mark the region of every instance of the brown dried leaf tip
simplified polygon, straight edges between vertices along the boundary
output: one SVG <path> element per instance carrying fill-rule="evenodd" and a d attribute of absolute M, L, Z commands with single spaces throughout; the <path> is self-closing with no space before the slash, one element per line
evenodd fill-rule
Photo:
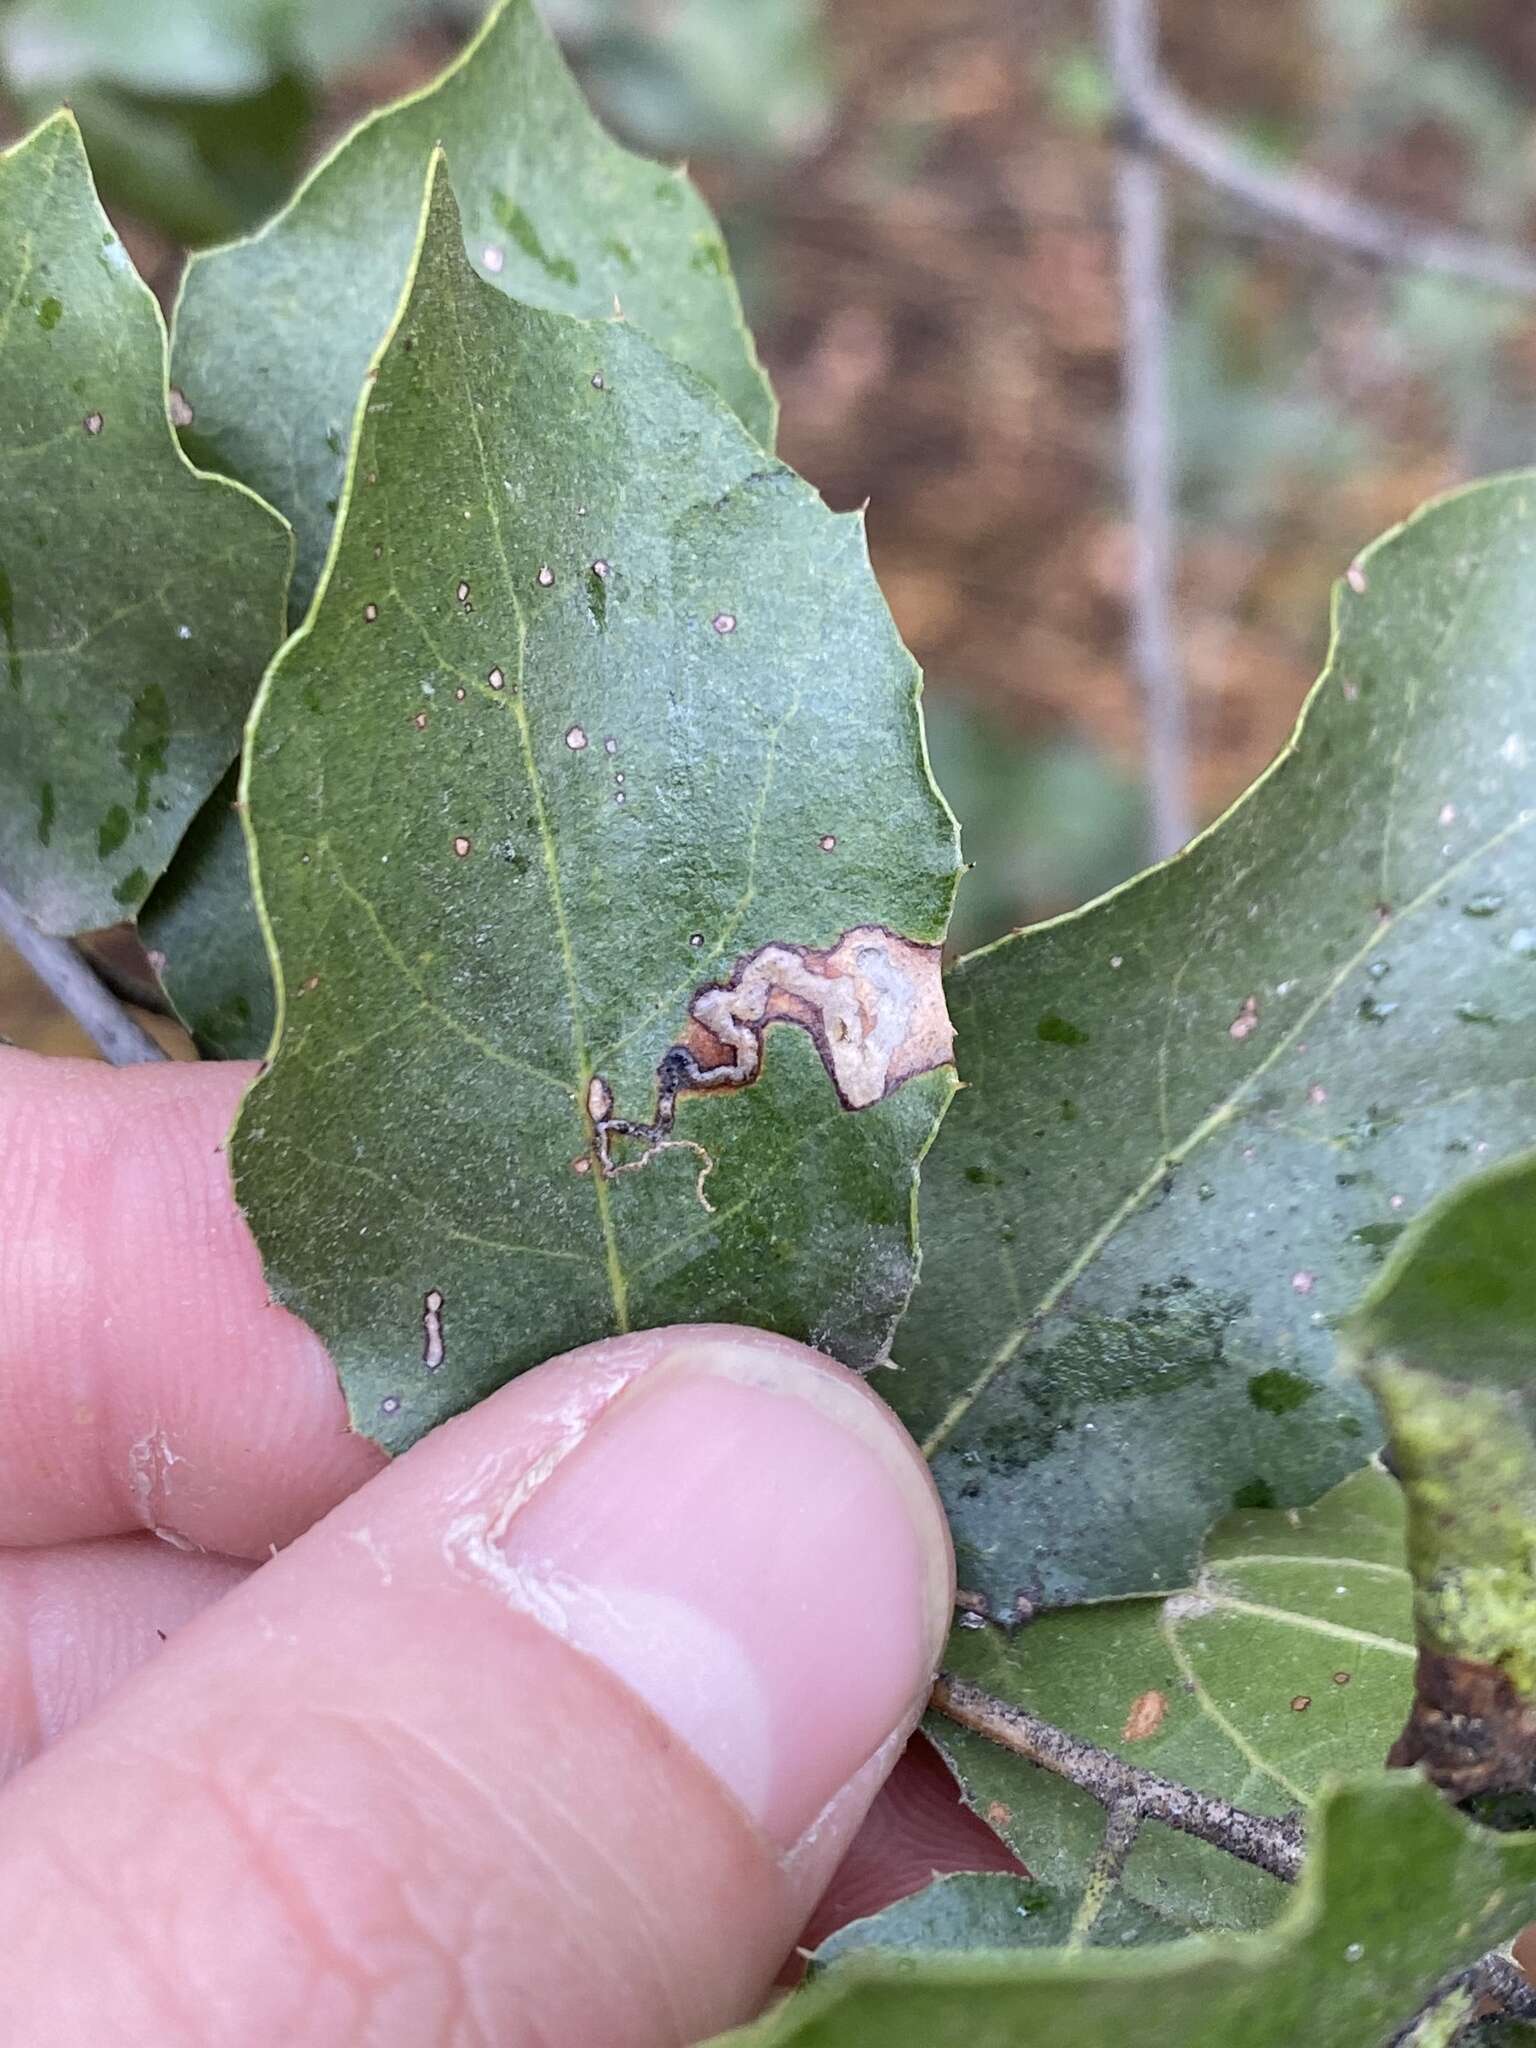
<path fill-rule="evenodd" d="M 1453 1656 L 1421 1646 L 1416 1671 L 1414 1704 L 1407 1724 L 1386 1759 L 1391 1768 L 1423 1764 L 1430 1779 L 1457 1800 L 1485 1793 L 1526 1791 L 1536 1784 L 1536 1706 L 1521 1699 L 1508 1674 L 1494 1665 Z"/>

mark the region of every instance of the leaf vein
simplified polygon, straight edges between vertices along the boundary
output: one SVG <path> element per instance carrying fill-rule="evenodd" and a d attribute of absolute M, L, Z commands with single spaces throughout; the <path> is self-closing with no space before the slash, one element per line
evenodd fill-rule
<path fill-rule="evenodd" d="M 1160 1187 L 1170 1167 L 1182 1164 L 1210 1137 L 1226 1126 L 1266 1074 L 1295 1047 L 1302 1035 L 1361 965 L 1407 920 L 1430 905 L 1456 877 L 1536 820 L 1536 811 L 1520 811 L 1511 821 L 1429 883 L 1402 911 L 1380 919 L 1365 942 L 1345 962 L 1267 1054 L 1252 1066 L 1239 1084 L 1199 1122 L 1180 1145 L 1166 1152 L 1091 1236 L 1041 1296 L 1032 1315 L 1013 1330 L 967 1388 L 962 1391 L 920 1446 L 930 1458 L 1013 1358 L 1031 1329 L 1039 1326 L 1122 1227 Z"/>
<path fill-rule="evenodd" d="M 459 362 L 463 404 L 475 447 L 483 494 L 501 562 L 505 587 L 517 628 L 517 679 L 512 705 L 539 836 L 570 1007 L 571 1048 L 577 1071 L 574 1100 L 584 1148 L 588 1140 L 583 1111 L 593 1071 L 586 1049 L 582 999 L 559 870 L 559 861 L 533 745 L 524 692 L 526 676 L 527 623 L 509 553 L 472 387 L 459 298 L 456 291 L 450 295 L 453 333 Z M 607 1182 L 601 1172 L 593 1170 L 587 1177 L 594 1193 L 615 1320 L 620 1333 L 629 1329 L 627 1281 L 618 1252 Z"/>

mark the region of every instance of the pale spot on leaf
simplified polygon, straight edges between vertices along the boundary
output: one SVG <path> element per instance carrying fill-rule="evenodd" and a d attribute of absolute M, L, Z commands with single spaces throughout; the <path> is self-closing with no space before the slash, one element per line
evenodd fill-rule
<path fill-rule="evenodd" d="M 440 1369 L 446 1359 L 442 1321 L 444 1297 L 440 1289 L 432 1288 L 424 1295 L 423 1316 L 423 1365 L 427 1371 L 434 1372 Z"/>

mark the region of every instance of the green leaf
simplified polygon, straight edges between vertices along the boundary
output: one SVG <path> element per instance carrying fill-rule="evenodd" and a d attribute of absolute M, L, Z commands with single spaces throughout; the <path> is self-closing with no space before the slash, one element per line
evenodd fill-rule
<path fill-rule="evenodd" d="M 1362 1364 L 1381 1356 L 1396 1358 L 1444 1378 L 1536 1396 L 1536 1156 L 1528 1152 L 1474 1177 L 1436 1205 L 1406 1233 L 1345 1332 L 1350 1351 Z M 1528 935 L 1536 954 L 1536 932 Z"/>
<path fill-rule="evenodd" d="M 119 0 L 17 0 L 0 19 L 0 58 L 14 87 L 27 93 L 71 91 L 85 81 L 102 81 L 139 95 L 230 101 L 266 90 L 280 73 L 295 69 L 322 79 L 363 57 L 429 10 L 430 0 L 246 0 L 158 0 L 153 8 L 126 6 Z"/>
<path fill-rule="evenodd" d="M 479 281 L 466 261 L 448 179 L 437 175 L 409 296 L 363 407 L 340 537 L 311 617 L 271 670 L 253 725 L 246 785 L 262 897 L 280 965 L 282 1035 L 271 1074 L 249 1098 L 235 1141 L 236 1181 L 277 1294 L 325 1336 L 359 1426 L 393 1449 L 550 1353 L 624 1328 L 720 1317 L 795 1334 L 864 1365 L 881 1357 L 913 1279 L 916 1163 L 954 1086 L 937 964 L 958 865 L 953 822 L 925 770 L 913 666 L 870 577 L 861 519 L 831 514 L 809 487 L 762 452 L 713 393 L 623 322 L 590 323 L 525 307 Z M 743 1085 L 682 1092 L 669 1130 L 665 1102 L 686 1034 L 702 1067 L 723 1075 L 738 1044 Z M 650 1142 L 609 1129 L 612 1178 L 599 1169 L 611 1094 L 613 1116 L 658 1126 Z M 442 1364 L 423 1304 L 437 1304 Z"/>
<path fill-rule="evenodd" d="M 833 102 L 820 0 L 677 0 L 664 15 L 650 15 L 624 0 L 558 0 L 546 12 L 562 40 L 574 43 L 584 85 L 623 133 L 659 153 L 724 152 L 731 160 L 810 150 L 827 128 Z"/>
<path fill-rule="evenodd" d="M 238 767 L 232 768 L 198 814 L 139 918 L 140 935 L 158 967 L 161 986 L 204 1057 L 218 1059 L 260 1059 L 269 1049 L 275 1022 L 275 994 L 263 935 L 251 891 L 246 843 L 236 807 Z"/>
<path fill-rule="evenodd" d="M 1025 1879 L 996 1872 L 948 1874 L 878 1912 L 840 1927 L 819 1946 L 810 1959 L 813 1974 L 851 1956 L 873 1950 L 903 1953 L 1047 1946 L 1064 1942 L 1070 1932 L 1071 1908 L 1042 1886 Z"/>
<path fill-rule="evenodd" d="M 973 866 L 960 893 L 949 939 L 951 950 L 987 943 L 1027 919 L 1052 914 L 1120 883 L 1141 867 L 1146 839 L 1145 802 L 1141 789 L 1106 757 L 1078 740 L 1026 740 L 1012 721 L 955 697 L 930 694 L 924 713 L 936 778 L 964 826 L 965 854 Z"/>
<path fill-rule="evenodd" d="M 952 1635 L 945 1663 L 957 1675 L 1149 1771 L 1256 1812 L 1282 1814 L 1310 1802 L 1326 1777 L 1380 1765 L 1400 1728 L 1412 1694 L 1413 1638 L 1400 1489 L 1384 1472 L 1374 1468 L 1355 1475 L 1309 1510 L 1233 1515 L 1212 1533 L 1200 1570 L 1187 1587 L 1164 1599 L 1116 1602 L 1047 1615 L 1014 1630 L 961 1624 Z M 1103 1813 L 1091 1796 L 935 1713 L 927 1730 L 955 1771 L 967 1802 L 1000 1833 L 1042 1884 L 1072 1905 L 1081 1898 L 1104 1832 Z M 1281 1907 L 1284 1886 L 1217 1849 L 1149 1821 L 1141 1831 L 1117 1894 L 1095 1923 L 1093 1939 L 1106 1944 L 1161 1940 L 1195 1929 L 1260 1926 Z"/>
<path fill-rule="evenodd" d="M 274 0 L 161 0 L 152 11 L 121 5 L 119 0 L 16 0 L 0 23 L 0 52 L 9 78 L 21 91 L 67 91 L 86 79 L 106 80 L 144 94 L 172 94 L 233 98 L 268 84 L 273 31 L 279 9 Z"/>
<path fill-rule="evenodd" d="M 1284 2048 L 1370 2048 L 1416 2012 L 1440 1980 L 1508 1937 L 1536 1912 L 1536 1841 L 1484 1831 L 1459 1816 L 1422 1782 L 1398 1774 L 1338 1788 L 1319 1807 L 1307 1864 L 1288 1909 L 1262 1934 L 1195 1938 L 1159 1949 L 1116 1953 L 1095 1949 L 897 1959 L 858 1957 L 838 1967 L 754 2026 L 721 2038 L 738 2048 L 1045 2048 Z"/>
<path fill-rule="evenodd" d="M 291 539 L 282 521 L 241 486 L 197 474 L 181 455 L 166 412 L 165 333 L 157 308 L 98 204 L 74 119 L 64 113 L 0 158 L 0 378 L 17 400 L 4 425 L 7 480 L 0 525 L 0 875 L 43 929 L 63 935 L 114 924 L 139 907 L 194 813 L 230 762 L 262 668 L 280 639 Z"/>
<path fill-rule="evenodd" d="M 288 197 L 304 164 L 315 105 L 309 86 L 294 74 L 284 74 L 263 92 L 234 100 L 145 99 L 107 85 L 83 83 L 70 89 L 69 105 L 80 125 L 99 191 L 108 205 L 153 226 L 170 239 L 197 245 L 251 230 Z M 56 104 L 57 94 L 27 94 L 22 104 L 41 117 Z"/>
<path fill-rule="evenodd" d="M 1346 1346 L 1381 1405 L 1409 1505 L 1409 1550 L 1422 1655 L 1413 1716 L 1394 1761 L 1427 1763 L 1434 1779 L 1460 1796 L 1527 1791 L 1536 1773 L 1536 1444 L 1531 1427 L 1536 1384 L 1536 1155 L 1527 1154 L 1467 1183 L 1430 1212 L 1404 1241 L 1346 1331 Z"/>
<path fill-rule="evenodd" d="M 924 1281 L 900 1335 L 892 1397 L 931 1455 L 956 1530 L 963 1578 L 1006 1615 L 1020 1590 L 1037 1607 L 1182 1583 L 1205 1525 L 1232 1503 L 1306 1501 L 1364 1459 L 1376 1430 L 1361 1388 L 1334 1378 L 1329 1321 L 1353 1304 L 1400 1227 L 1441 1190 L 1536 1134 L 1536 954 L 1531 770 L 1536 483 L 1517 476 L 1437 503 L 1369 551 L 1337 593 L 1330 663 L 1285 754 L 1239 805 L 1181 856 L 1090 907 L 973 956 L 948 981 L 965 1090 L 924 1173 Z"/>
<path fill-rule="evenodd" d="M 610 314 L 616 298 L 641 330 L 715 384 L 761 441 L 772 438 L 773 404 L 745 329 L 719 230 L 686 177 L 635 157 L 608 140 L 592 117 L 529 0 L 503 0 L 469 48 L 430 89 L 366 121 L 307 181 L 288 208 L 255 238 L 192 259 L 174 319 L 174 374 L 194 413 L 186 444 L 201 460 L 258 488 L 292 518 L 300 541 L 295 603 L 307 603 L 325 553 L 360 383 L 398 302 L 410 266 L 426 159 L 439 140 L 447 147 L 464 213 L 467 245 L 481 273 L 525 304 L 593 316 Z"/>

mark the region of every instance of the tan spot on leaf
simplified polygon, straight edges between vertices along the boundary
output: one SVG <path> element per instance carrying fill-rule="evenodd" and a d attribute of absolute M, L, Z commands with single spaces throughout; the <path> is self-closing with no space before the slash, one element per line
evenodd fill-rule
<path fill-rule="evenodd" d="M 1167 1697 L 1158 1689 L 1149 1689 L 1136 1697 L 1131 1703 L 1122 1732 L 1122 1740 L 1127 1743 L 1147 1740 L 1156 1734 L 1160 1728 L 1167 1710 Z"/>

